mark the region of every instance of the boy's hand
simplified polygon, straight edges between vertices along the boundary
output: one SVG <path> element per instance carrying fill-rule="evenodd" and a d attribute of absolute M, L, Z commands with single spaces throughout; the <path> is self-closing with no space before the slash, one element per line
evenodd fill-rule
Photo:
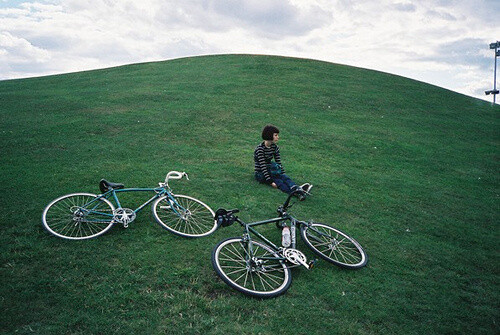
<path fill-rule="evenodd" d="M 277 188 L 277 186 L 275 182 L 272 182 L 271 185 L 273 188 Z"/>

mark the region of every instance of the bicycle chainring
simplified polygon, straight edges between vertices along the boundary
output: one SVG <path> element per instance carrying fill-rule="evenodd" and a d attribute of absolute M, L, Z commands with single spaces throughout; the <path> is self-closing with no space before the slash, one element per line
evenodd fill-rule
<path fill-rule="evenodd" d="M 283 250 L 283 254 L 286 259 L 290 262 L 297 265 L 302 265 L 306 264 L 307 260 L 306 256 L 300 251 L 296 249 L 290 248 Z"/>
<path fill-rule="evenodd" d="M 129 223 L 131 223 L 136 218 L 136 214 L 132 209 L 126 208 L 119 208 L 113 211 L 113 220 L 116 222 L 123 224 L 123 228 L 128 228 Z"/>

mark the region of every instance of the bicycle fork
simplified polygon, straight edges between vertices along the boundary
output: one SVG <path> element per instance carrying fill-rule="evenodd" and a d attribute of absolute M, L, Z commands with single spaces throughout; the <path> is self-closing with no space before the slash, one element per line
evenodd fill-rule
<path fill-rule="evenodd" d="M 166 200 L 168 201 L 168 205 L 166 205 L 160 206 L 161 209 L 170 210 L 174 212 L 176 214 L 183 220 L 187 220 L 191 214 L 191 212 L 187 209 L 183 208 L 173 197 L 169 196 L 167 196 Z"/>

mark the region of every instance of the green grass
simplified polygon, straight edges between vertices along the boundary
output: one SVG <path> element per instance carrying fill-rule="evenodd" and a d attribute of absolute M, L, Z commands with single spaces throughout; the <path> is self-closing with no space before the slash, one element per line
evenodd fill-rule
<path fill-rule="evenodd" d="M 499 107 L 437 87 L 388 74 L 310 60 L 260 56 L 228 55 L 190 58 L 54 76 L 0 82 L 0 181 L 4 189 L 0 197 L 1 284 L 0 289 L 0 334 L 153 334 L 157 333 L 366 334 L 499 334 L 499 283 Z M 172 181 L 174 192 L 195 196 L 213 207 L 240 208 L 243 221 L 269 219 L 286 196 L 253 180 L 253 150 L 260 140 L 260 131 L 267 122 L 280 127 L 280 146 L 286 171 L 299 182 L 314 183 L 314 196 L 292 208 L 297 217 L 331 223 L 356 238 L 369 254 L 369 266 L 357 271 L 343 270 L 320 260 L 314 270 L 294 269 L 292 286 L 285 295 L 269 300 L 250 299 L 233 290 L 216 277 L 210 262 L 211 249 L 223 238 L 241 234 L 236 224 L 206 238 L 193 240 L 176 237 L 156 225 L 149 210 L 143 211 L 126 231 L 117 226 L 98 239 L 72 242 L 53 237 L 43 230 L 40 218 L 44 206 L 58 196 L 76 191 L 97 192 L 101 177 L 133 187 L 151 187 L 161 181 L 169 170 L 188 171 L 191 181 Z M 124 203 L 128 208 L 145 199 L 135 194 Z M 278 236 L 272 226 L 262 230 L 268 234 Z"/>

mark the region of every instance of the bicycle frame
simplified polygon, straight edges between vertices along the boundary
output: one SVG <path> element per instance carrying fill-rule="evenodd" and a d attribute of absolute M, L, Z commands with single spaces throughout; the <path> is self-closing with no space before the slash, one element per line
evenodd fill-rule
<path fill-rule="evenodd" d="M 102 198 L 108 199 L 113 199 L 117 205 L 116 209 L 123 208 L 118 197 L 117 193 L 130 192 L 155 192 L 155 195 L 138 207 L 133 210 L 136 214 L 140 211 L 145 207 L 157 199 L 165 195 L 167 196 L 170 202 L 175 205 L 171 208 L 176 214 L 180 214 L 177 208 L 185 210 L 176 200 L 172 193 L 164 187 L 159 187 L 157 188 L 137 188 L 117 189 L 113 189 L 99 196 L 94 200 L 91 203 L 98 200 Z M 103 215 L 112 217 L 115 215 L 112 213 L 102 213 Z"/>
<path fill-rule="evenodd" d="M 245 223 L 237 218 L 236 217 L 236 222 L 237 222 L 244 227 L 244 231 L 243 237 L 244 241 L 252 241 L 251 233 L 258 237 L 262 241 L 265 243 L 275 251 L 280 252 L 283 248 L 278 246 L 257 231 L 254 227 L 257 226 L 272 223 L 276 223 L 284 221 L 290 221 L 291 237 L 291 244 L 289 248 L 296 249 L 296 231 L 297 225 L 300 225 L 300 221 L 297 220 L 293 217 L 288 214 L 284 216 L 251 223 Z M 274 259 L 285 260 L 285 257 L 266 257 L 265 259 Z M 249 251 L 250 255 L 254 255 L 251 242 L 249 245 Z"/>
<path fill-rule="evenodd" d="M 149 204 L 161 196 L 168 192 L 164 189 L 160 188 L 129 188 L 127 189 L 113 189 L 103 194 L 102 196 L 108 199 L 112 197 L 114 200 L 118 208 L 123 208 L 120 202 L 117 193 L 139 192 L 155 192 L 156 194 L 137 208 L 134 211 L 136 214 Z"/>

